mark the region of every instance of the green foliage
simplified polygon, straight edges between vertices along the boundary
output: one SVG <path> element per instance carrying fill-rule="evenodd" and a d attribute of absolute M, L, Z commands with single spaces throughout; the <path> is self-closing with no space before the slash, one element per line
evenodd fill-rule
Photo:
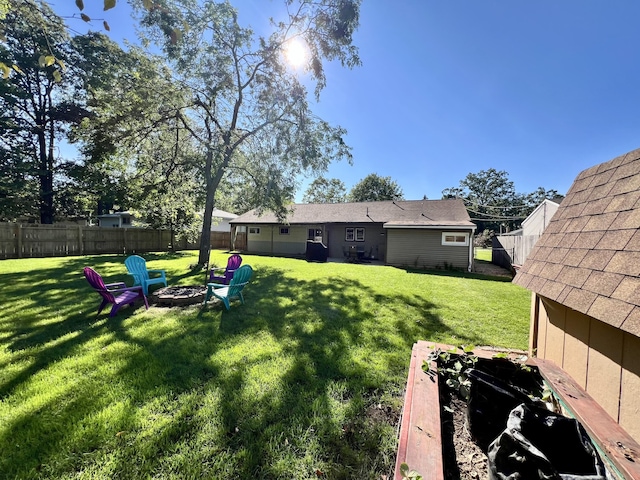
<path fill-rule="evenodd" d="M 414 470 L 410 470 L 409 467 L 406 463 L 402 463 L 400 467 L 400 471 L 403 479 L 423 480 L 422 479 L 422 477 L 418 472 Z"/>
<path fill-rule="evenodd" d="M 229 312 L 219 305 L 167 308 L 123 307 L 114 318 L 96 314 L 100 299 L 81 276 L 83 266 L 92 265 L 107 282 L 130 281 L 123 264 L 124 255 L 7 260 L 1 261 L 0 372 L 0 471 L 8 478 L 233 478 L 287 478 L 304 479 L 317 478 L 317 470 L 330 478 L 379 478 L 392 472 L 396 459 L 397 429 L 412 346 L 418 338 L 452 344 L 491 344 L 514 348 L 526 348 L 530 294 L 517 285 L 477 278 L 413 273 L 390 267 L 335 263 L 317 264 L 300 260 L 243 255 L 243 261 L 256 269 L 253 280 L 245 290 L 246 305 L 234 305 Z M 202 284 L 203 272 L 188 269 L 197 259 L 197 251 L 174 254 L 145 254 L 149 269 L 165 269 L 171 286 Z M 224 266 L 228 253 L 214 250 L 211 261 Z"/>
<path fill-rule="evenodd" d="M 168 0 L 159 8 L 145 9 L 142 1 L 134 2 L 133 6 L 139 14 L 144 43 L 158 46 L 172 66 L 168 73 L 174 84 L 183 86 L 187 93 L 184 102 L 175 109 L 174 117 L 200 151 L 200 169 L 204 202 L 203 239 L 209 231 L 218 190 L 225 177 L 233 177 L 236 186 L 248 186 L 243 203 L 274 212 L 281 218 L 285 218 L 300 176 L 324 172 L 331 161 L 350 158 L 350 150 L 344 141 L 345 131 L 316 117 L 309 108 L 306 88 L 284 62 L 283 45 L 293 37 L 303 37 L 311 53 L 310 72 L 316 83 L 316 97 L 325 83 L 323 60 L 338 60 L 348 67 L 360 64 L 351 35 L 358 24 L 359 2 L 354 0 L 326 0 L 322 2 L 286 2 L 291 13 L 281 20 L 273 22 L 273 32 L 267 37 L 260 37 L 238 23 L 238 14 L 231 4 L 182 0 Z M 201 241 L 199 264 L 208 261 L 208 242 Z"/>
<path fill-rule="evenodd" d="M 491 168 L 477 173 L 469 173 L 465 178 L 461 180 L 459 186 L 444 189 L 442 193 L 443 198 L 460 198 L 464 199 L 468 212 L 473 221 L 478 224 L 478 230 L 481 235 L 486 230 L 492 232 L 511 231 L 519 228 L 522 221 L 546 198 L 560 202 L 562 197 L 556 190 L 546 190 L 541 187 L 529 194 L 517 194 L 514 184 L 508 177 L 508 172 Z"/>
<path fill-rule="evenodd" d="M 463 345 L 458 348 L 463 352 L 458 354 L 458 349 L 453 349 L 450 351 L 442 351 L 436 348 L 429 356 L 427 362 L 435 361 L 438 362 L 438 372 L 449 388 L 455 391 L 465 400 L 469 398 L 471 383 L 467 373 L 469 369 L 474 368 L 478 358 L 473 353 L 474 345 L 463 346 Z"/>
<path fill-rule="evenodd" d="M 347 198 L 346 188 L 343 181 L 335 178 L 329 179 L 322 177 L 317 178 L 310 184 L 305 193 L 302 200 L 305 203 L 339 203 L 346 202 Z"/>
<path fill-rule="evenodd" d="M 34 198 L 39 208 L 37 214 L 41 223 L 52 223 L 54 218 L 55 181 L 59 174 L 60 160 L 54 157 L 59 138 L 66 133 L 68 125 L 79 122 L 86 112 L 75 91 L 77 87 L 77 71 L 66 66 L 73 65 L 78 56 L 72 47 L 63 22 L 44 2 L 25 2 L 10 0 L 8 13 L 3 21 L 4 42 L 0 46 L 0 61 L 4 65 L 14 65 L 13 74 L 0 82 L 0 114 L 3 131 L 0 141 L 1 156 L 6 178 L 10 178 L 17 183 L 14 187 L 4 180 L 0 197 L 10 200 L 3 203 L 0 217 L 9 218 L 31 213 Z"/>
<path fill-rule="evenodd" d="M 349 200 L 353 202 L 365 202 L 391 200 L 403 200 L 403 195 L 402 190 L 396 182 L 392 180 L 390 176 L 382 177 L 374 173 L 368 175 L 357 183 L 352 189 L 349 194 Z"/>
<path fill-rule="evenodd" d="M 492 239 L 495 235 L 494 231 L 486 229 L 474 236 L 474 247 L 488 248 L 492 247 Z"/>

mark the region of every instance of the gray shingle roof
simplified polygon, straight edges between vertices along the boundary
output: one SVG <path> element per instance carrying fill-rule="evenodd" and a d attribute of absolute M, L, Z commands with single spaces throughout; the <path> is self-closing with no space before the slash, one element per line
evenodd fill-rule
<path fill-rule="evenodd" d="M 350 223 L 367 223 L 372 222 L 384 224 L 388 227 L 425 228 L 445 227 L 476 228 L 471 221 L 462 201 L 458 199 L 439 200 L 391 201 L 321 204 L 295 204 L 291 206 L 291 212 L 287 217 L 287 224 Z M 270 212 L 265 212 L 259 216 L 256 210 L 252 210 L 231 221 L 232 224 L 280 224 L 274 214 Z"/>
<path fill-rule="evenodd" d="M 518 284 L 537 293 L 604 322 L 636 335 L 640 332 L 640 149 L 583 171 L 579 174 L 556 213 L 514 280 Z"/>

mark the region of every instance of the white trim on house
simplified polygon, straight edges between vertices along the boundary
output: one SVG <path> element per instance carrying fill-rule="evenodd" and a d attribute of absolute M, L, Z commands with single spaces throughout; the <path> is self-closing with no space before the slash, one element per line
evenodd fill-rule
<path fill-rule="evenodd" d="M 443 246 L 468 246 L 469 242 L 470 234 L 466 232 L 451 232 L 443 231 L 441 235 L 441 241 Z"/>

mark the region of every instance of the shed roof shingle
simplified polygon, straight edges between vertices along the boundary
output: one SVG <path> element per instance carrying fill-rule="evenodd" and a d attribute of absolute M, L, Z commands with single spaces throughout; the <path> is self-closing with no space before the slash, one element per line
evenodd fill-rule
<path fill-rule="evenodd" d="M 640 149 L 582 171 L 577 177 L 550 223 L 516 277 L 514 282 L 541 295 L 635 335 L 640 334 Z"/>

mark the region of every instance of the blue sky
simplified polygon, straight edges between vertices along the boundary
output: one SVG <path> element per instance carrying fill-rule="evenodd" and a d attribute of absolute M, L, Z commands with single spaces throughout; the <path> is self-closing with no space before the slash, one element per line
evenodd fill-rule
<path fill-rule="evenodd" d="M 640 2 L 623 0 L 538 0 L 534 1 L 493 0 L 364 0 L 361 9 L 361 25 L 354 38 L 364 65 L 350 71 L 334 64 L 327 68 L 327 86 L 314 110 L 321 117 L 348 130 L 347 143 L 353 148 L 354 164 L 334 163 L 326 176 L 340 178 L 349 189 L 371 172 L 390 177 L 400 185 L 406 199 L 440 198 L 443 189 L 457 185 L 468 173 L 493 168 L 507 171 L 519 194 L 531 192 L 539 186 L 565 194 L 579 171 L 640 147 L 640 44 L 636 36 L 640 15 Z M 279 14 L 281 0 L 236 0 L 240 22 L 248 22 L 259 32 L 267 26 L 267 17 Z M 120 0 L 115 10 L 93 15 L 108 19 L 114 39 L 135 38 L 124 1 Z M 304 184 L 296 200 L 304 193 Z"/>

